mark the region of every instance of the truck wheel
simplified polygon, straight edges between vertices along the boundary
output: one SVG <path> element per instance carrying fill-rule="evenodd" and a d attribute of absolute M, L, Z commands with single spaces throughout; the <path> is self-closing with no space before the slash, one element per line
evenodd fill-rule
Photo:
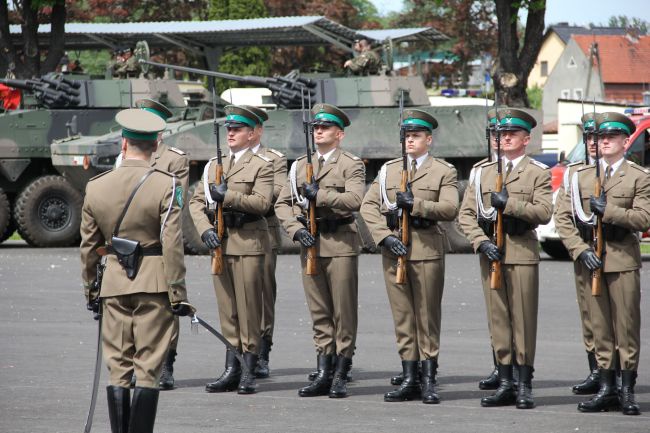
<path fill-rule="evenodd" d="M 13 217 L 10 217 L 9 223 L 4 232 L 0 234 L 0 243 L 1 243 L 10 238 L 16 230 L 16 225 L 14 220 Z"/>
<path fill-rule="evenodd" d="M 2 189 L 0 187 L 0 242 L 4 241 L 10 234 L 6 237 L 2 237 L 9 228 L 11 221 L 11 212 L 9 199 Z"/>
<path fill-rule="evenodd" d="M 195 255 L 208 255 L 209 250 L 202 241 L 193 221 L 189 211 L 189 200 L 193 195 L 198 182 L 190 186 L 187 196 L 188 200 L 183 209 L 182 218 L 182 228 L 184 245 L 186 254 Z"/>
<path fill-rule="evenodd" d="M 82 194 L 76 189 L 62 176 L 50 175 L 38 178 L 28 185 L 17 197 L 14 212 L 14 217 L 17 224 L 19 234 L 29 245 L 39 247 L 53 247 L 79 245 L 80 237 L 80 231 L 81 209 L 83 201 Z"/>
<path fill-rule="evenodd" d="M 458 224 L 458 217 L 456 217 L 454 221 L 441 222 L 440 224 L 446 235 L 449 246 L 449 253 L 473 253 L 472 245 L 462 232 Z M 458 186 L 459 203 L 462 203 L 463 197 L 468 184 L 468 180 L 458 180 Z"/>
<path fill-rule="evenodd" d="M 547 240 L 540 243 L 543 251 L 551 257 L 551 258 L 559 260 L 567 260 L 571 258 L 568 251 L 562 242 L 558 240 Z"/>

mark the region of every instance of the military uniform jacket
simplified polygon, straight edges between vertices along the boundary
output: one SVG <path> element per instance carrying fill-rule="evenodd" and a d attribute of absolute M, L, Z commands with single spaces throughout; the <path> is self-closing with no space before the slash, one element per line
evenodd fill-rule
<path fill-rule="evenodd" d="M 254 154 L 249 148 L 232 167 L 228 169 L 229 161 L 227 157 L 223 158 L 224 175 L 228 188 L 223 205 L 224 212 L 235 211 L 261 216 L 266 215 L 270 208 L 272 200 L 274 179 L 273 170 L 273 165 L 269 159 L 264 156 Z M 242 228 L 226 228 L 222 246 L 223 253 L 229 255 L 264 255 L 270 250 L 269 243 L 267 220 L 262 219 L 244 224 Z M 199 234 L 214 226 L 205 213 L 207 203 L 204 178 L 197 186 L 194 195 L 190 201 L 190 213 Z M 216 157 L 209 161 L 205 171 L 208 177 L 207 183 L 215 183 L 215 177 Z"/>
<path fill-rule="evenodd" d="M 105 297 L 141 293 L 157 293 L 168 292 L 171 302 L 186 301 L 184 254 L 181 230 L 181 210 L 178 197 L 178 181 L 170 174 L 156 169 L 146 180 L 136 194 L 122 222 L 117 236 L 137 241 L 145 248 L 162 245 L 163 256 L 143 256 L 137 277 L 130 281 L 115 255 L 108 255 L 100 296 Z M 82 277 L 87 294 L 96 278 L 96 266 L 100 259 L 96 249 L 109 242 L 116 223 L 129 197 L 139 180 L 151 167 L 147 161 L 128 159 L 123 161 L 120 167 L 93 178 L 87 185 L 82 212 L 81 233 L 82 239 L 80 247 L 82 267 Z"/>
<path fill-rule="evenodd" d="M 365 167 L 360 158 L 340 149 L 336 149 L 325 163 L 321 171 L 314 177 L 319 186 L 319 190 L 316 200 L 316 218 L 331 218 L 338 219 L 352 216 L 354 212 L 359 210 L 365 189 Z M 355 222 L 339 226 L 335 233 L 321 233 L 317 238 L 317 256 L 322 257 L 353 256 L 360 254 L 360 241 Z M 305 226 L 295 218 L 299 215 L 308 216 L 307 211 L 300 206 L 291 194 L 291 187 L 287 179 L 275 206 L 276 215 L 292 240 L 297 231 Z M 303 195 L 302 184 L 306 182 L 306 156 L 302 156 L 297 160 L 296 176 L 299 193 Z"/>
<path fill-rule="evenodd" d="M 267 215 L 267 222 L 269 229 L 269 233 L 272 249 L 280 249 L 281 243 L 280 224 L 278 219 L 275 215 L 274 206 L 279 196 L 287 177 L 287 157 L 278 151 L 261 145 L 257 153 L 271 160 L 273 165 L 273 172 L 274 176 L 272 205 Z"/>
<path fill-rule="evenodd" d="M 450 164 L 443 160 L 428 156 L 420 166 L 411 182 L 411 187 L 414 198 L 414 205 L 410 215 L 414 217 L 419 217 L 434 221 L 453 221 L 458 213 L 459 202 L 458 198 L 456 169 Z M 390 230 L 387 224 L 385 216 L 389 211 L 386 203 L 381 200 L 379 180 L 375 179 L 364 199 L 361 213 L 372 235 L 374 241 L 378 244 L 391 234 L 399 237 L 398 229 Z M 445 248 L 444 235 L 441 229 L 436 223 L 430 227 L 417 229 L 411 225 L 409 231 L 410 242 L 407 260 L 426 260 L 439 259 L 444 256 Z M 401 191 L 402 158 L 386 162 L 386 196 L 391 203 L 395 202 L 397 192 Z M 382 247 L 382 254 L 391 257 L 395 257 L 386 249 Z"/>
<path fill-rule="evenodd" d="M 641 167 L 625 160 L 603 187 L 607 198 L 607 203 L 602 222 L 629 229 L 630 233 L 619 239 L 605 241 L 604 272 L 620 272 L 633 270 L 641 268 L 641 260 L 639 244 L 636 232 L 649 230 L 650 226 L 650 170 Z M 591 214 L 589 203 L 590 196 L 594 194 L 594 184 L 596 167 L 592 165 L 578 168 L 578 181 L 583 208 L 587 214 Z M 576 254 L 579 248 L 573 248 L 572 255 Z"/>
<path fill-rule="evenodd" d="M 161 142 L 158 147 L 157 151 L 152 155 L 151 166 L 168 172 L 175 175 L 183 188 L 183 194 L 187 193 L 189 185 L 189 161 L 185 153 L 179 149 L 167 145 Z"/>
<path fill-rule="evenodd" d="M 509 177 L 505 179 L 505 166 L 503 172 L 504 181 L 503 186 L 507 189 L 509 197 L 503 214 L 518 218 L 535 226 L 548 223 L 552 216 L 552 207 L 551 178 L 549 169 L 544 165 L 525 156 L 513 169 Z M 538 240 L 535 232 L 532 228 L 520 236 L 504 235 L 505 253 L 503 264 L 534 264 L 539 262 Z M 459 215 L 459 223 L 463 232 L 472 244 L 475 252 L 482 241 L 490 240 L 478 225 L 477 214 L 476 190 L 474 184 L 469 184 Z M 487 209 L 491 207 L 491 192 L 496 191 L 497 162 L 489 162 L 481 166 L 480 181 L 483 206 Z"/>
<path fill-rule="evenodd" d="M 577 217 L 573 208 L 571 198 L 572 191 L 571 182 L 575 173 L 586 167 L 584 161 L 580 161 L 567 166 L 562 183 L 556 194 L 554 214 L 554 221 L 556 229 L 563 243 L 574 261 L 577 259 L 580 254 L 591 247 L 591 242 L 587 243 L 581 236 L 576 226 Z M 583 209 L 588 215 L 592 214 L 589 208 L 589 195 L 593 193 L 593 182 L 592 184 L 592 191 L 586 197 L 586 201 L 581 199 L 581 205 L 583 205 Z"/>

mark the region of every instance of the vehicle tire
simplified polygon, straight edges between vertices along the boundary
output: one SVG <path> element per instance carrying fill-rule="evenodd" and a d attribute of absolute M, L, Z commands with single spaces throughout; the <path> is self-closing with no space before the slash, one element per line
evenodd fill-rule
<path fill-rule="evenodd" d="M 10 202 L 7 196 L 0 187 L 0 242 L 4 241 L 10 234 L 6 237 L 2 237 L 9 229 L 11 222 L 11 209 Z"/>
<path fill-rule="evenodd" d="M 16 230 L 16 225 L 12 215 L 10 218 L 8 226 L 6 227 L 4 232 L 0 233 L 0 243 L 1 243 L 8 239 L 13 235 Z"/>
<path fill-rule="evenodd" d="M 39 247 L 57 247 L 78 245 L 80 240 L 81 209 L 83 202 L 83 195 L 69 183 L 63 176 L 49 175 L 34 179 L 18 196 L 15 203 L 14 216 L 19 234 L 29 245 Z"/>
<path fill-rule="evenodd" d="M 189 200 L 193 195 L 198 183 L 197 182 L 191 185 L 187 194 L 187 201 L 183 209 L 182 216 L 182 224 L 183 240 L 186 254 L 193 255 L 205 255 L 209 254 L 209 250 L 203 242 L 195 226 L 189 211 Z"/>
<path fill-rule="evenodd" d="M 454 221 L 450 221 L 440 222 L 441 227 L 445 231 L 450 253 L 472 253 L 473 249 L 471 244 L 461 231 L 458 222 L 458 217 L 456 217 Z M 459 203 L 462 203 L 463 197 L 468 184 L 468 180 L 459 180 L 457 185 L 459 197 Z"/>
<path fill-rule="evenodd" d="M 543 251 L 551 257 L 551 258 L 559 260 L 567 260 L 571 258 L 568 251 L 564 245 L 560 240 L 547 240 L 540 243 Z"/>

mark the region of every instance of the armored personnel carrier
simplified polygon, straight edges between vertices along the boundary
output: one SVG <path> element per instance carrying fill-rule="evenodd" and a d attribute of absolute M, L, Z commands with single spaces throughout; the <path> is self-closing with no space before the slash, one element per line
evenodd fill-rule
<path fill-rule="evenodd" d="M 0 79 L 0 83 L 22 91 L 22 100 L 20 109 L 0 113 L 0 243 L 16 230 L 31 246 L 66 246 L 76 244 L 79 240 L 79 228 L 83 189 L 74 186 L 53 167 L 50 152 L 51 143 L 56 139 L 67 137 L 95 136 L 107 133 L 115 126 L 114 117 L 117 111 L 131 107 L 134 101 L 141 98 L 154 98 L 162 101 L 173 110 L 182 110 L 187 105 L 176 81 L 166 80 L 128 79 L 118 80 L 92 79 L 88 76 L 51 74 L 32 80 L 18 80 Z M 73 163 L 84 165 L 83 158 Z"/>
<path fill-rule="evenodd" d="M 433 155 L 445 159 L 456 166 L 461 180 L 459 190 L 462 195 L 472 165 L 487 155 L 485 134 L 486 118 L 485 108 L 481 106 L 459 106 L 431 107 L 422 78 L 415 76 L 379 76 L 335 77 L 328 75 L 301 75 L 295 72 L 283 77 L 246 77 L 144 61 L 143 64 L 234 81 L 271 90 L 271 101 L 277 108 L 268 112 L 269 120 L 264 123 L 264 143 L 285 154 L 290 162 L 306 152 L 301 106 L 322 102 L 334 104 L 346 111 L 352 123 L 346 130 L 343 147 L 362 158 L 366 166 L 366 180 L 368 184 L 374 180 L 384 162 L 400 156 L 398 123 L 400 94 L 404 92 L 404 105 L 430 112 L 442 126 L 434 132 Z M 106 136 L 95 138 L 85 137 L 83 141 L 71 139 L 60 140 L 52 145 L 53 164 L 57 170 L 68 178 L 75 180 L 75 186 L 81 191 L 89 178 L 111 167 L 119 148 Z M 216 154 L 216 142 L 213 131 L 213 119 L 201 121 L 183 121 L 170 123 L 162 138 L 167 144 L 184 150 L 191 159 L 190 186 L 199 180 L 206 162 Z M 453 222 L 444 225 L 452 252 L 468 251 L 470 245 Z M 190 252 L 205 252 L 204 248 L 194 228 L 189 223 L 184 225 L 185 246 Z M 539 149 L 541 136 L 532 139 Z M 77 161 L 84 160 L 89 163 L 81 165 Z M 99 164 L 107 158 L 106 164 Z M 372 241 L 366 236 L 367 243 Z"/>

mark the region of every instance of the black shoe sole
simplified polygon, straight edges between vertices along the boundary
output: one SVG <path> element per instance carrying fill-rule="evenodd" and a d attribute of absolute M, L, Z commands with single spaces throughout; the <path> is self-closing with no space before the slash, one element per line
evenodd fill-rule
<path fill-rule="evenodd" d="M 217 393 L 230 392 L 234 391 L 238 389 L 238 383 L 231 385 L 224 388 L 217 389 L 206 386 L 204 390 L 208 393 Z"/>
<path fill-rule="evenodd" d="M 479 382 L 479 384 L 478 386 L 480 390 L 494 390 L 498 389 L 499 385 L 499 383 L 498 382 L 494 384 L 483 384 Z"/>
<path fill-rule="evenodd" d="M 243 389 L 239 388 L 237 391 L 237 394 L 242 395 L 248 395 L 257 393 L 256 388 L 253 388 Z"/>

